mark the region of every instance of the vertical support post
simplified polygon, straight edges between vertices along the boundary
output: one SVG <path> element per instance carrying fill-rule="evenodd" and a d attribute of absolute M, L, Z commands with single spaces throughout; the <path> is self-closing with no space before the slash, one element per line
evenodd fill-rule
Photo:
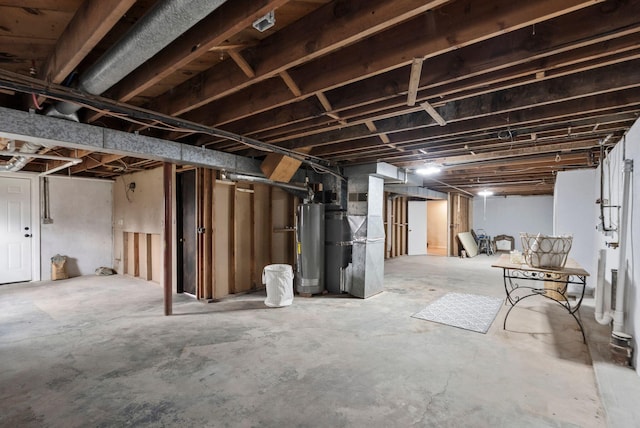
<path fill-rule="evenodd" d="M 172 255 L 173 221 L 172 204 L 173 196 L 172 192 L 173 182 L 173 169 L 171 163 L 165 162 L 163 166 L 164 204 L 164 294 L 164 314 L 167 316 L 172 315 L 172 278 L 173 272 L 172 267 L 173 259 Z"/>
<path fill-rule="evenodd" d="M 249 194 L 250 198 L 250 222 L 251 228 L 250 243 L 251 247 L 250 252 L 250 261 L 251 265 L 250 267 L 251 271 L 250 275 L 251 279 L 251 289 L 254 290 L 257 288 L 256 279 L 256 250 L 255 246 L 256 242 L 255 234 L 256 236 L 255 211 L 255 187 L 253 184 L 249 186 L 253 192 Z"/>
<path fill-rule="evenodd" d="M 238 231 L 238 227 L 236 217 L 237 198 L 238 190 L 238 185 L 234 184 L 232 187 L 232 192 L 230 196 L 230 216 L 231 230 L 229 242 L 229 249 L 230 253 L 229 264 L 229 294 L 236 294 L 236 271 L 237 267 L 236 256 L 236 246 Z"/>
<path fill-rule="evenodd" d="M 213 298 L 213 261 L 212 252 L 213 246 L 212 233 L 214 225 L 212 220 L 213 218 L 212 192 L 213 192 L 212 173 L 211 169 L 204 169 L 204 193 L 202 201 L 204 212 L 203 214 L 205 231 L 204 236 L 204 250 L 203 254 L 204 264 L 204 298 L 210 299 Z"/>

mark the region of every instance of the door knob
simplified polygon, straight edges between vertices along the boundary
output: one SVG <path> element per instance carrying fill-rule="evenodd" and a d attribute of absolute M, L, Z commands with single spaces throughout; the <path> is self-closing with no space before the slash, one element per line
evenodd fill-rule
<path fill-rule="evenodd" d="M 30 234 L 26 234 L 23 236 L 28 237 L 32 237 L 32 235 Z"/>

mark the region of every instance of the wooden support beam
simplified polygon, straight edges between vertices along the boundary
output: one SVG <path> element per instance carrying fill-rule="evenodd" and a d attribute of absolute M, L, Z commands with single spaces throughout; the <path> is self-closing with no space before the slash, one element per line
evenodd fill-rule
<path fill-rule="evenodd" d="M 216 283 L 217 285 L 216 276 L 216 238 L 218 231 L 217 226 L 217 222 L 215 206 L 216 202 L 217 174 L 212 171 L 211 176 L 212 187 L 211 190 L 211 204 L 212 208 L 211 217 L 211 222 L 212 226 L 211 231 L 211 257 L 212 261 L 211 268 L 211 284 L 212 290 L 211 299 L 215 300 L 218 296 L 218 293 L 216 291 Z"/>
<path fill-rule="evenodd" d="M 173 307 L 172 303 L 173 285 L 173 250 L 173 174 L 173 164 L 166 162 L 163 165 L 163 181 L 164 203 L 164 209 L 163 252 L 164 273 L 163 278 L 164 300 L 164 316 L 172 315 Z"/>
<path fill-rule="evenodd" d="M 553 71 L 552 76 L 559 72 L 578 71 L 584 67 L 580 62 L 585 58 L 600 58 L 625 52 L 638 46 L 638 33 L 640 25 L 634 25 L 630 17 L 640 14 L 640 4 L 623 4 L 614 11 L 616 26 L 590 9 L 555 19 L 538 29 L 538 37 L 546 42 L 532 49 L 528 43 L 531 37 L 530 31 L 523 29 L 430 59 L 429 64 L 430 73 L 422 79 L 423 96 L 435 99 L 464 91 L 464 96 L 472 96 L 468 89 L 476 87 L 475 92 L 481 92 L 488 82 L 492 90 L 496 89 L 495 83 L 507 82 L 520 85 L 534 82 L 533 73 L 541 67 Z M 405 103 L 405 98 L 398 96 L 389 99 L 388 89 L 391 82 L 398 82 L 397 92 L 403 92 L 402 80 L 407 71 L 402 68 L 376 77 L 344 86 L 331 92 L 336 96 L 332 106 L 352 124 L 359 122 L 358 115 L 368 118 L 383 118 L 384 110 L 398 111 Z M 311 119 L 318 116 L 308 105 L 303 108 L 297 104 L 285 106 L 235 122 L 230 127 L 240 132 L 257 132 L 270 129 L 280 130 L 290 139 L 305 136 L 305 127 L 320 123 L 320 119 Z M 262 137 L 274 141 L 282 141 L 275 132 L 262 132 Z M 284 127 L 275 119 L 292 117 L 290 125 Z M 495 53 L 489 61 L 479 53 L 488 51 Z M 574 19 L 585 24 L 579 28 L 574 28 Z M 305 121 L 300 120 L 305 114 L 306 107 L 309 120 Z M 594 37 L 588 32 L 592 29 L 600 35 Z M 460 74 L 460 67 L 464 68 L 464 79 Z M 585 66 L 594 66 L 590 60 Z M 363 106 L 348 110 L 352 106 Z M 517 50 L 512 46 L 521 46 Z M 292 132 L 298 128 L 301 132 Z"/>
<path fill-rule="evenodd" d="M 235 50 L 226 51 L 232 59 L 248 78 L 252 78 L 255 77 L 255 72 L 251 66 L 242 55 L 241 53 Z"/>
<path fill-rule="evenodd" d="M 204 169 L 204 173 L 203 182 L 204 182 L 202 203 L 203 211 L 203 227 L 205 228 L 204 237 L 203 253 L 204 267 L 204 292 L 203 297 L 209 299 L 213 299 L 213 271 L 214 267 L 213 250 L 213 231 L 215 226 L 213 222 L 213 178 L 212 170 L 208 169 Z"/>
<path fill-rule="evenodd" d="M 255 209 L 255 186 L 250 184 L 250 189 L 252 192 L 250 195 L 250 262 L 250 276 L 251 290 L 255 290 L 257 288 L 256 275 L 256 247 L 255 249 L 256 241 L 256 225 L 255 216 L 256 218 Z"/>
<path fill-rule="evenodd" d="M 145 280 L 150 281 L 153 279 L 153 267 L 152 234 L 146 232 L 145 237 L 145 261 L 144 259 L 146 270 Z"/>
<path fill-rule="evenodd" d="M 316 96 L 325 110 L 325 114 L 333 119 L 337 120 L 341 125 L 347 125 L 346 121 L 342 120 L 338 114 L 334 113 L 331 103 L 323 92 L 316 92 Z"/>
<path fill-rule="evenodd" d="M 442 157 L 431 159 L 433 162 L 447 166 L 459 164 L 463 164 L 473 162 L 473 164 L 487 160 L 503 159 L 543 153 L 553 153 L 572 150 L 593 148 L 598 146 L 597 140 L 593 140 L 565 143 L 561 143 L 538 145 L 522 148 L 515 148 L 483 153 L 478 153 L 475 155 L 453 156 L 449 157 Z"/>
<path fill-rule="evenodd" d="M 230 197 L 229 216 L 229 220 L 231 224 L 231 227 L 229 239 L 229 254 L 230 254 L 228 267 L 229 271 L 229 294 L 235 294 L 236 290 L 236 270 L 238 269 L 237 262 L 237 254 L 236 243 L 238 240 L 238 235 L 239 231 L 236 216 L 236 211 L 238 203 L 238 192 L 237 190 L 238 186 L 236 182 L 232 186 L 232 191 Z"/>
<path fill-rule="evenodd" d="M 326 56 L 300 66 L 296 73 L 296 80 L 305 94 L 312 94 L 386 72 L 391 69 L 401 67 L 410 63 L 406 58 L 423 55 L 428 52 L 427 59 L 511 31 L 592 5 L 594 1 L 566 0 L 542 0 L 514 10 L 513 3 L 508 0 L 497 0 L 491 4 L 483 3 L 473 10 L 475 20 L 468 21 L 469 10 L 461 3 L 455 2 L 449 7 L 445 5 L 437 25 L 425 26 L 423 19 L 416 19 L 388 31 L 342 49 L 335 54 Z M 186 119 L 218 126 L 228 122 L 295 101 L 289 93 L 264 81 L 259 92 L 270 94 L 247 105 L 245 92 L 226 100 L 224 109 L 212 106 L 185 114 Z M 190 98 L 188 110 L 201 106 L 214 100 L 211 96 L 201 102 Z M 175 107 L 174 115 L 186 112 L 176 104 L 172 105 L 169 99 L 156 107 L 170 106 Z M 226 77 L 219 76 L 218 82 L 229 81 Z M 215 93 L 216 97 L 222 94 L 220 87 Z M 439 29 L 447 27 L 447 32 Z"/>
<path fill-rule="evenodd" d="M 121 233 L 123 238 L 122 257 L 122 274 L 130 274 L 129 267 L 129 260 L 130 256 L 129 245 L 129 237 L 130 233 L 125 231 Z"/>
<path fill-rule="evenodd" d="M 282 79 L 287 86 L 295 97 L 300 97 L 302 93 L 302 92 L 298 86 L 289 73 L 285 70 L 284 70 L 279 73 L 279 74 Z"/>
<path fill-rule="evenodd" d="M 486 120 L 495 120 L 502 113 L 514 116 L 514 111 L 536 108 L 546 105 L 548 109 L 553 109 L 554 104 L 593 96 L 606 97 L 616 92 L 622 103 L 626 101 L 626 93 L 635 94 L 640 83 L 633 78 L 633 68 L 640 65 L 640 60 L 634 60 L 564 77 L 560 80 L 551 79 L 537 82 L 527 85 L 479 95 L 475 97 L 448 102 L 439 112 L 447 122 L 453 122 L 478 118 Z M 324 145 L 368 136 L 371 132 L 364 126 L 357 126 L 312 135 L 279 144 L 292 150 L 298 146 L 302 147 Z M 379 132 L 390 133 L 433 125 L 430 117 L 421 112 L 377 120 L 376 125 Z M 562 92 L 555 89 L 559 83 L 563 88 Z M 584 110 L 583 106 L 577 106 L 578 110 Z M 454 123 L 449 123 L 447 129 Z"/>
<path fill-rule="evenodd" d="M 317 91 L 316 96 L 325 110 L 327 112 L 331 112 L 333 109 L 331 104 L 328 99 L 323 92 L 318 92 Z"/>
<path fill-rule="evenodd" d="M 440 126 L 444 126 L 448 123 L 447 122 L 430 103 L 425 101 L 419 105 L 429 114 L 433 120 L 435 120 Z"/>
<path fill-rule="evenodd" d="M 140 277 L 140 247 L 139 243 L 140 237 L 140 233 L 135 232 L 133 235 L 133 254 L 134 258 L 133 275 L 135 277 Z"/>
<path fill-rule="evenodd" d="M 172 115 L 179 115 L 246 88 L 256 83 L 273 77 L 284 71 L 368 37 L 444 4 L 449 0 L 418 1 L 414 0 L 397 0 L 391 3 L 385 0 L 351 0 L 347 9 L 348 13 L 338 13 L 334 3 L 329 3 L 285 28 L 277 32 L 266 41 L 255 47 L 256 57 L 254 63 L 256 74 L 255 79 L 248 79 L 244 76 L 236 76 L 231 73 L 228 66 L 219 65 L 199 75 L 175 88 L 172 94 L 166 94 L 153 101 L 153 108 Z M 200 86 L 194 91 L 196 81 L 208 83 Z"/>
<path fill-rule="evenodd" d="M 205 286 L 204 281 L 204 274 L 206 262 L 204 258 L 204 233 L 199 233 L 200 229 L 206 227 L 204 224 L 204 207 L 202 203 L 204 196 L 204 172 L 203 168 L 196 168 L 195 175 L 195 218 L 196 216 L 195 223 L 197 231 L 195 232 L 196 244 L 196 288 L 196 298 L 199 300 L 206 298 L 204 291 Z"/>
<path fill-rule="evenodd" d="M 416 102 L 418 92 L 422 69 L 423 63 L 423 58 L 414 58 L 411 67 L 411 71 L 408 85 L 407 104 L 409 106 L 414 106 Z"/>

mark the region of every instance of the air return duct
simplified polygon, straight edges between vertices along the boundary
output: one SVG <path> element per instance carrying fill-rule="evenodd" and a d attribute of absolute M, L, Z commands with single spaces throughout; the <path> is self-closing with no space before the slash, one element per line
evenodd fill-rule
<path fill-rule="evenodd" d="M 29 159 L 29 157 L 21 156 L 19 154 L 11 158 L 6 164 L 0 164 L 0 172 L 15 172 L 21 170 L 25 166 Z M 20 149 L 18 153 L 31 154 L 36 153 L 40 149 L 41 145 L 34 144 L 29 142 L 25 142 Z"/>

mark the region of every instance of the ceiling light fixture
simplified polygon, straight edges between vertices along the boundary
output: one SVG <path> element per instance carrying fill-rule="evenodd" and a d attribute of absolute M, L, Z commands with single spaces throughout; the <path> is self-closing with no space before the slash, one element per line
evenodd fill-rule
<path fill-rule="evenodd" d="M 479 196 L 483 196 L 484 200 L 483 209 L 483 220 L 487 221 L 486 220 L 486 212 L 487 196 L 489 196 L 493 195 L 493 192 L 485 189 L 479 192 L 478 193 Z"/>
<path fill-rule="evenodd" d="M 441 172 L 442 168 L 441 166 L 434 164 L 427 164 L 423 166 L 425 167 L 419 168 L 415 172 L 421 175 L 433 175 L 438 173 Z"/>
<path fill-rule="evenodd" d="M 419 105 L 441 126 L 443 126 L 447 124 L 446 120 L 439 114 L 431 104 L 427 102 L 424 102 Z"/>
<path fill-rule="evenodd" d="M 271 28 L 275 25 L 275 15 L 274 11 L 270 11 L 265 15 L 263 17 L 259 18 L 253 22 L 252 26 L 258 31 L 263 32 Z"/>

